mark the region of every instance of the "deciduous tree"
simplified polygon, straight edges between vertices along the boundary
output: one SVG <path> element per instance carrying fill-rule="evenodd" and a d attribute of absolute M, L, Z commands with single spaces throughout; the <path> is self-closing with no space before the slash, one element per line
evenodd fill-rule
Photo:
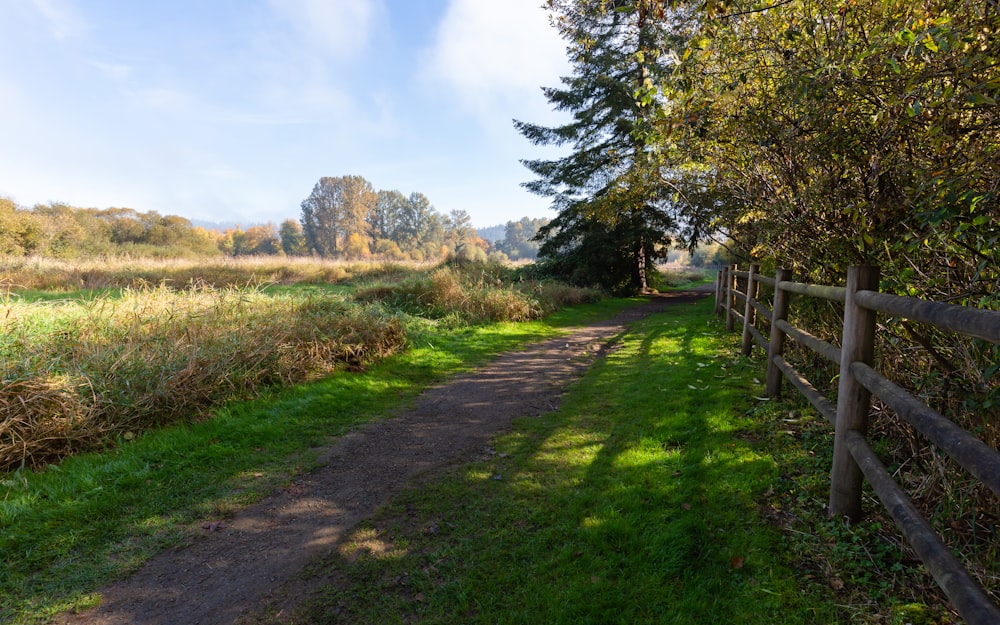
<path fill-rule="evenodd" d="M 325 257 L 336 257 L 342 254 L 348 237 L 352 234 L 368 235 L 369 227 L 366 220 L 377 202 L 377 195 L 370 182 L 359 176 L 324 177 L 315 185 L 311 195 L 301 203 L 301 222 L 305 238 L 310 249 Z"/>

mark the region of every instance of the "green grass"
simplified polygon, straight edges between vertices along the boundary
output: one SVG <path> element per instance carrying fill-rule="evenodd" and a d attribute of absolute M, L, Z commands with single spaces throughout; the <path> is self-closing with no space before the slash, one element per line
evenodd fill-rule
<path fill-rule="evenodd" d="M 308 597 L 294 613 L 273 621 L 301 623 L 883 623 L 953 623 L 922 572 L 899 554 L 888 526 L 848 526 L 825 518 L 830 429 L 794 396 L 782 401 L 759 401 L 761 365 L 736 356 L 738 336 L 722 334 L 706 300 L 642 321 L 564 397 L 559 412 L 521 420 L 474 462 L 430 475 L 357 528 L 332 557 L 316 563 L 284 589 L 292 598 Z M 609 316 L 636 301 L 609 300 L 558 312 L 541 322 L 454 328 L 412 318 L 407 329 L 412 349 L 359 373 L 340 373 L 321 381 L 273 393 L 262 401 L 230 404 L 210 420 L 152 431 L 105 454 L 80 455 L 41 472 L 0 473 L 0 623 L 37 624 L 56 612 L 92 605 L 98 587 L 128 574 L 153 554 L 191 539 L 205 520 L 219 520 L 314 467 L 314 448 L 358 424 L 405 408 L 422 388 L 525 343 L 559 334 L 562 328 Z"/>
<path fill-rule="evenodd" d="M 136 569 L 148 557 L 191 536 L 203 519 L 217 519 L 265 495 L 314 464 L 314 448 L 363 421 L 392 413 L 409 403 L 423 387 L 527 342 L 557 335 L 563 327 L 610 315 L 635 301 L 611 300 L 558 313 L 541 322 L 496 324 L 441 332 L 430 325 L 410 331 L 411 349 L 361 373 L 339 373 L 315 383 L 289 388 L 257 401 L 231 404 L 203 422 L 169 427 L 143 434 L 107 453 L 74 456 L 44 471 L 19 471 L 0 475 L 0 560 L 5 574 L 0 577 L 0 623 L 33 623 L 62 610 L 87 606 L 95 589 Z"/>
<path fill-rule="evenodd" d="M 643 321 L 563 399 L 559 412 L 519 421 L 514 431 L 497 439 L 480 461 L 456 468 L 403 493 L 371 520 L 358 527 L 340 550 L 286 587 L 293 598 L 309 587 L 309 597 L 290 620 L 285 614 L 280 622 L 311 623 L 743 623 L 838 623 L 838 610 L 822 586 L 804 585 L 783 557 L 783 535 L 759 515 L 758 506 L 776 484 L 780 473 L 757 420 L 745 416 L 755 384 L 751 367 L 732 356 L 732 346 L 709 324 L 711 303 L 704 300 Z"/>

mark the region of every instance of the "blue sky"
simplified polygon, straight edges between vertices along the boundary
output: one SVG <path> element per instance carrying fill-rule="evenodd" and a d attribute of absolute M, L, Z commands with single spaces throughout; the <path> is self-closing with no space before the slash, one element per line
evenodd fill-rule
<path fill-rule="evenodd" d="M 129 0 L 0 0 L 0 194 L 26 206 L 56 201 L 83 207 L 127 207 L 203 220 L 252 224 L 300 217 L 300 204 L 321 176 L 362 175 L 376 188 L 425 193 L 440 213 L 466 209 L 477 227 L 528 217 L 552 216 L 547 199 L 534 197 L 518 185 L 532 177 L 517 159 L 556 156 L 552 149 L 532 146 L 512 129 L 511 118 L 547 124 L 560 122 L 539 90 L 568 73 L 563 43 L 550 26 L 541 0 L 181 0 L 150 2 Z"/>

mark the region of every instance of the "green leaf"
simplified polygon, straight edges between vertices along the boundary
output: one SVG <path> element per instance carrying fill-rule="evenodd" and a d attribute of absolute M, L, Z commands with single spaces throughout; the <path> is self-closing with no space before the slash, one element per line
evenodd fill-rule
<path fill-rule="evenodd" d="M 972 93 L 968 96 L 967 100 L 974 105 L 981 105 L 985 104 L 994 106 L 997 105 L 997 101 L 992 97 L 985 94 L 979 93 Z"/>
<path fill-rule="evenodd" d="M 908 116 L 912 118 L 920 115 L 923 110 L 922 105 L 919 100 L 915 100 L 906 106 L 906 112 Z"/>

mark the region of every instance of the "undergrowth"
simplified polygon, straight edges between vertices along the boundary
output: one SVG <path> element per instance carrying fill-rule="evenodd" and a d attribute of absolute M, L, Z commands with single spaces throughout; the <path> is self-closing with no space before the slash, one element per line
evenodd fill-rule
<path fill-rule="evenodd" d="M 524 321 L 539 318 L 560 308 L 596 301 L 603 296 L 599 291 L 584 289 L 550 281 L 521 281 L 513 279 L 513 272 L 502 266 L 495 265 L 443 266 L 424 274 L 411 274 L 399 280 L 379 280 L 372 284 L 361 286 L 354 295 L 361 302 L 380 302 L 392 308 L 434 318 L 453 318 L 462 323 L 480 323 L 498 321 Z"/>
<path fill-rule="evenodd" d="M 6 293 L 0 328 L 0 418 L 0 471 L 24 467 L 41 467 L 80 451 L 111 446 L 156 426 L 204 417 L 208 410 L 229 400 L 255 397 L 271 388 L 323 377 L 338 368 L 361 369 L 408 346 L 407 328 L 419 327 L 419 318 L 438 320 L 446 326 L 536 319 L 563 306 L 596 300 L 600 294 L 563 285 L 546 285 L 528 290 L 503 282 L 510 272 L 499 265 L 458 265 L 429 269 L 388 264 L 347 264 L 305 260 L 280 262 L 274 259 L 155 262 L 134 266 L 124 261 L 104 267 L 27 259 L 6 259 L 6 268 L 31 268 L 21 279 L 30 281 L 47 272 L 76 272 L 84 284 L 120 285 L 105 291 L 73 291 L 59 299 L 38 291 Z M 310 281 L 360 279 L 394 286 L 346 290 Z M 62 287 L 70 288 L 75 282 L 62 276 Z"/>
<path fill-rule="evenodd" d="M 373 275 L 396 275 L 429 268 L 431 264 L 331 260 L 309 257 L 230 257 L 187 259 L 161 259 L 118 257 L 66 260 L 43 257 L 0 256 L 0 289 L 15 292 L 30 290 L 45 291 L 67 291 L 121 288 L 140 288 L 163 285 L 178 289 L 208 284 L 217 288 L 278 284 L 330 284 Z"/>
<path fill-rule="evenodd" d="M 784 468 L 779 478 L 760 501 L 760 513 L 784 532 L 785 548 L 790 558 L 798 562 L 803 580 L 835 590 L 847 622 L 863 624 L 920 625 L 946 625 L 958 621 L 946 598 L 866 484 L 865 491 L 865 519 L 857 523 L 828 517 L 829 473 L 832 462 L 833 433 L 831 425 L 802 400 L 789 391 L 789 399 L 759 401 L 747 414 L 760 423 L 761 436 L 770 439 L 778 462 Z"/>

